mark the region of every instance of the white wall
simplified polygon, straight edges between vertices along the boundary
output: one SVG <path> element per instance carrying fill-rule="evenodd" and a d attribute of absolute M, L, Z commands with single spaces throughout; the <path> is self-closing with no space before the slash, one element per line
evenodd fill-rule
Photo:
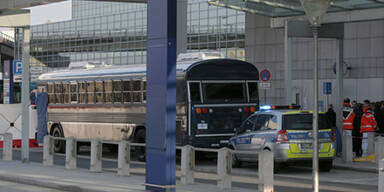
<path fill-rule="evenodd" d="M 373 78 L 371 79 L 348 79 L 344 80 L 344 98 L 348 97 L 351 101 L 355 100 L 361 103 L 367 99 L 371 101 L 380 101 L 384 100 L 384 78 Z M 300 105 L 305 109 L 313 109 L 313 80 L 293 80 L 292 99 L 293 97 L 292 103 L 295 103 L 296 92 L 300 94 Z M 329 95 L 329 104 L 336 104 L 336 79 L 328 79 L 326 80 L 319 80 L 319 101 L 323 101 L 325 106 L 326 97 L 323 93 L 323 82 L 332 82 L 332 94 Z"/>

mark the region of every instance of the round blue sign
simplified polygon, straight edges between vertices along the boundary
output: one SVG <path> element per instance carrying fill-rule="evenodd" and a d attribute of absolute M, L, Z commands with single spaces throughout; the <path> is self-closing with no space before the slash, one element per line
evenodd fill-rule
<path fill-rule="evenodd" d="M 271 77 L 271 74 L 269 70 L 265 69 L 261 71 L 260 74 L 260 79 L 263 81 L 269 81 Z"/>

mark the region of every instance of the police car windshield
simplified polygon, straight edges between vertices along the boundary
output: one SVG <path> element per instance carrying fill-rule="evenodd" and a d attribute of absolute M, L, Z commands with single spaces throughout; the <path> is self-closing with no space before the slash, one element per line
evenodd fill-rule
<path fill-rule="evenodd" d="M 312 114 L 291 114 L 287 115 L 283 115 L 283 129 L 286 130 L 312 130 Z M 324 114 L 320 114 L 319 117 L 319 129 L 330 129 L 331 127 L 329 123 Z"/>

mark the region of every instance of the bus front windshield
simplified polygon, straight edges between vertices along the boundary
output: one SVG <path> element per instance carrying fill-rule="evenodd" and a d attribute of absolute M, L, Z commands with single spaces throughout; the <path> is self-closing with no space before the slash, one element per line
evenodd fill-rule
<path fill-rule="evenodd" d="M 216 83 L 202 83 L 204 95 L 204 102 L 211 103 L 223 102 L 227 103 L 234 102 L 245 102 L 246 98 L 244 88 L 244 83 L 224 83 L 226 82 L 220 83 L 222 82 L 218 83 L 214 82 Z"/>

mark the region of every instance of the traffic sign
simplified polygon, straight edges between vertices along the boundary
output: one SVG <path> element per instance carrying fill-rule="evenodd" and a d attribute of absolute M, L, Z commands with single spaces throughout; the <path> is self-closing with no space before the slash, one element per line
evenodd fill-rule
<path fill-rule="evenodd" d="M 267 82 L 260 82 L 259 85 L 260 88 L 263 89 L 270 89 L 271 87 L 271 83 Z"/>
<path fill-rule="evenodd" d="M 332 83 L 330 82 L 324 82 L 323 85 L 323 94 L 328 95 L 328 94 L 332 94 Z"/>
<path fill-rule="evenodd" d="M 13 63 L 13 74 L 16 75 L 21 75 L 22 73 L 22 61 L 20 60 L 14 60 Z"/>
<path fill-rule="evenodd" d="M 271 74 L 269 70 L 265 69 L 261 71 L 260 74 L 260 79 L 265 82 L 270 80 L 271 76 Z"/>

